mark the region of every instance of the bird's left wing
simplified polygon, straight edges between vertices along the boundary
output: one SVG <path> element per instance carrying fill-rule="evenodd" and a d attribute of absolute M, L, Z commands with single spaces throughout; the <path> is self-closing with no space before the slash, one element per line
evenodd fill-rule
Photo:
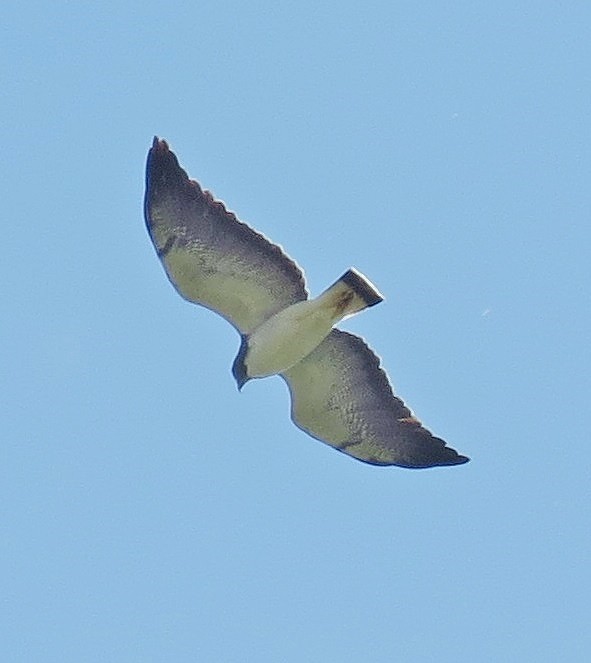
<path fill-rule="evenodd" d="M 276 312 L 307 297 L 302 273 L 296 264 L 277 246 L 239 220 L 208 192 L 202 190 L 199 184 L 189 178 L 164 140 L 155 138 L 147 160 L 145 207 L 146 224 L 156 250 L 170 280 L 181 296 L 188 300 L 214 310 L 228 320 L 242 333 L 248 333 Z"/>
<path fill-rule="evenodd" d="M 453 465 L 468 462 L 468 458 L 459 454 L 424 428 L 402 401 L 394 395 L 386 374 L 380 367 L 379 360 L 362 339 L 349 333 L 334 328 L 323 342 L 309 355 L 282 375 L 289 387 L 292 401 L 291 418 L 297 426 L 312 436 L 364 462 L 379 465 L 396 465 L 409 468 L 421 468 L 442 465 Z"/>

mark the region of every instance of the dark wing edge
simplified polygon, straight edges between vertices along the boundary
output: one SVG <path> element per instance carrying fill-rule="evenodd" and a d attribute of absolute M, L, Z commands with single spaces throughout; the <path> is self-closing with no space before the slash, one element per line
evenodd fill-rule
<path fill-rule="evenodd" d="M 326 339 L 307 357 L 282 375 L 288 385 L 292 401 L 291 414 L 294 423 L 311 436 L 361 461 L 374 465 L 394 465 L 413 469 L 464 464 L 470 459 L 458 453 L 424 427 L 395 393 L 377 356 L 360 337 L 334 328 Z"/>
<path fill-rule="evenodd" d="M 172 284 L 183 298 L 211 309 L 223 316 L 242 333 L 249 331 L 277 311 L 308 296 L 302 271 L 294 261 L 286 255 L 280 247 L 241 221 L 207 190 L 202 189 L 198 182 L 189 178 L 165 140 L 155 137 L 147 158 L 144 209 L 146 226 L 157 253 Z"/>

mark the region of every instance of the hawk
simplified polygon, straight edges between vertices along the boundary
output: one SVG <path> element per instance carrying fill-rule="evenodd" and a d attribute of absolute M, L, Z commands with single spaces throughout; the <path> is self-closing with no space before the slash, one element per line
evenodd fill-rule
<path fill-rule="evenodd" d="M 420 468 L 461 464 L 469 461 L 429 432 L 394 393 L 378 358 L 361 338 L 334 327 L 340 320 L 381 302 L 383 297 L 372 283 L 357 270 L 351 268 L 317 298 L 309 298 L 301 269 L 276 245 L 241 221 L 195 181 L 190 179 L 165 141 L 155 137 L 148 155 L 144 209 L 147 229 L 170 282 L 184 299 L 213 310 L 233 325 L 241 335 L 241 344 L 231 370 L 240 390 L 249 379 L 278 374 L 287 382 L 291 397 L 291 418 L 298 427 L 313 437 L 361 461 L 376 465 L 395 465 L 407 468 Z"/>

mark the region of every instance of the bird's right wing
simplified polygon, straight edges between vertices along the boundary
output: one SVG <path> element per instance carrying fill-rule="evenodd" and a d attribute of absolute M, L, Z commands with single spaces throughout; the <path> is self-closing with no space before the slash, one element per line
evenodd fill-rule
<path fill-rule="evenodd" d="M 208 192 L 202 190 L 198 183 L 189 179 L 165 141 L 155 138 L 147 160 L 145 211 L 146 224 L 157 253 L 172 284 L 185 299 L 211 309 L 222 315 L 242 333 L 248 333 L 276 312 L 307 297 L 303 276 L 299 268 L 280 248 L 239 220 Z"/>
<path fill-rule="evenodd" d="M 291 415 L 295 424 L 310 435 L 361 461 L 378 465 L 396 465 L 409 468 L 422 468 L 441 465 L 454 465 L 468 462 L 468 458 L 447 447 L 445 442 L 430 433 L 393 392 L 385 372 L 381 369 L 379 360 L 362 339 L 349 333 L 334 328 L 323 342 L 309 355 L 282 375 L 289 387 L 292 401 Z"/>

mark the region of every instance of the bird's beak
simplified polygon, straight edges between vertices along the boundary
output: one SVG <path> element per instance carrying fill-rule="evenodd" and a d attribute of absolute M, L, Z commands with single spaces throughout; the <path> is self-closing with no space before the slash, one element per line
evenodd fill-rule
<path fill-rule="evenodd" d="M 247 377 L 243 377 L 245 378 L 237 379 L 237 383 L 238 391 L 240 392 L 244 386 L 244 385 L 251 379 Z"/>

